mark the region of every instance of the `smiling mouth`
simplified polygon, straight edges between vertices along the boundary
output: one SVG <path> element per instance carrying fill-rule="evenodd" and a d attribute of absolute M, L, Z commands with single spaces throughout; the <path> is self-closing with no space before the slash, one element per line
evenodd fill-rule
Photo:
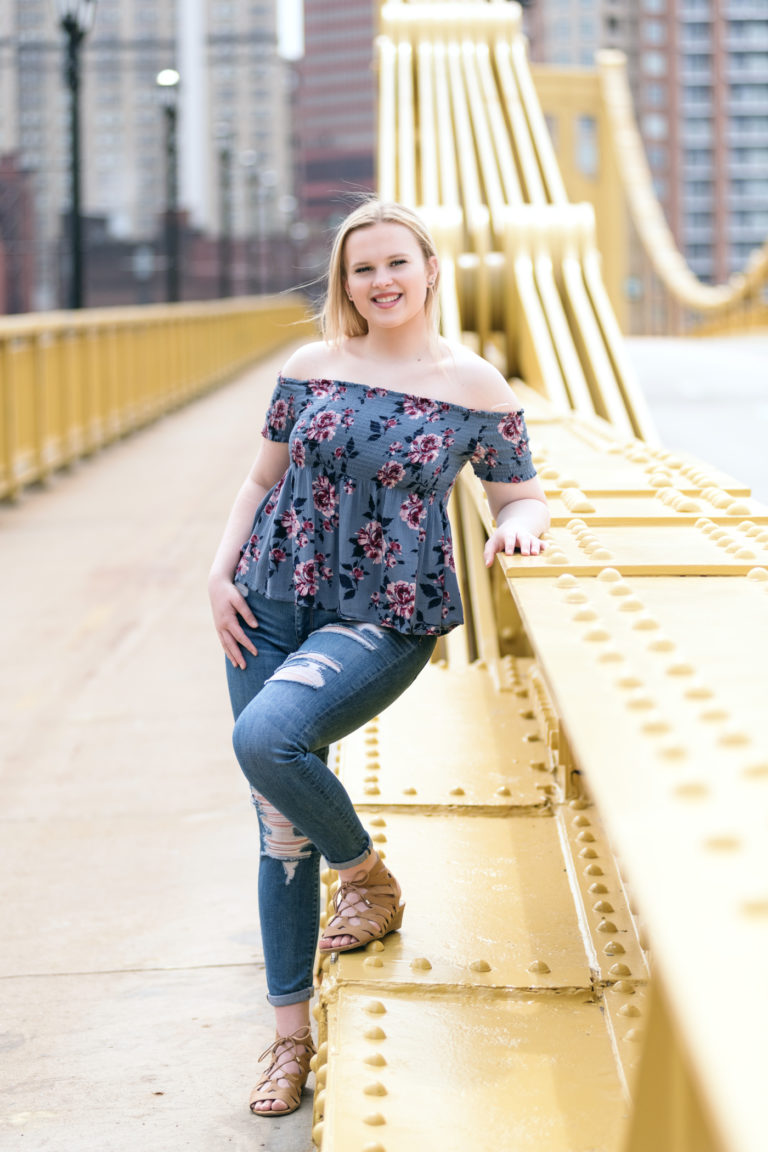
<path fill-rule="evenodd" d="M 382 306 L 389 306 L 395 304 L 401 298 L 402 294 L 398 293 L 391 293 L 389 294 L 372 297 L 372 302 L 377 305 Z"/>

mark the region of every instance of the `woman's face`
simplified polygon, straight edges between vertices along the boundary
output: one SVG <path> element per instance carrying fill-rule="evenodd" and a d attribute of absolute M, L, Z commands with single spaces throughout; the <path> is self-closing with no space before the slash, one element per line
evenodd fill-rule
<path fill-rule="evenodd" d="M 438 265 L 436 257 L 426 260 L 419 241 L 407 226 L 398 223 L 381 222 L 357 229 L 347 237 L 344 248 L 345 288 L 356 309 L 371 327 L 394 328 L 424 315 L 426 299 L 430 284 L 436 276 Z"/>

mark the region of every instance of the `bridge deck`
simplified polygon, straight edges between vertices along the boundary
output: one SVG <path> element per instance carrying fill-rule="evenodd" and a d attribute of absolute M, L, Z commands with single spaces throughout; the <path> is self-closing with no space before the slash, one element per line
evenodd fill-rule
<path fill-rule="evenodd" d="M 78 1152 L 100 1149 L 119 1134 L 167 1149 L 249 1148 L 260 1134 L 244 1106 L 259 1052 L 272 1038 L 271 1014 L 264 1000 L 255 893 L 255 828 L 229 747 L 229 720 L 221 663 L 203 595 L 207 567 L 236 484 L 248 466 L 281 353 L 228 387 L 53 480 L 47 492 L 26 494 L 20 506 L 0 508 L 2 647 L 0 709 L 4 767 L 0 782 L 4 848 L 2 985 L 9 1086 L 3 1126 L 35 1151 L 57 1147 L 62 1131 Z M 601 847 L 596 816 L 575 808 L 556 821 L 548 809 L 536 720 L 523 694 L 526 667 L 509 664 L 504 733 L 507 767 L 485 711 L 497 706 L 483 669 L 430 667 L 414 689 L 417 709 L 439 708 L 452 726 L 420 751 L 396 705 L 374 732 L 358 734 L 343 747 L 338 766 L 354 797 L 376 819 L 376 836 L 397 861 L 410 900 L 406 931 L 377 953 L 346 957 L 326 975 L 340 987 L 327 1018 L 328 1038 L 338 1052 L 333 1074 L 357 1090 L 328 1095 L 350 1109 L 325 1112 L 328 1131 L 354 1147 L 367 1116 L 411 1117 L 397 1147 L 424 1146 L 429 1125 L 471 1145 L 461 1093 L 471 1091 L 480 1109 L 473 1116 L 496 1148 L 513 1109 L 536 1150 L 584 1147 L 611 1148 L 624 1105 L 596 992 L 600 984 L 615 1039 L 631 1031 L 642 992 L 643 960 L 617 903 L 611 913 L 615 933 L 581 922 L 574 898 L 598 909 L 591 854 Z M 424 1112 L 416 1126 L 408 1100 L 420 1049 L 439 1038 L 444 1060 L 431 1073 L 443 1091 L 440 1115 Z M 308 1108 L 269 1127 L 269 1147 L 277 1152 L 309 1152 L 312 1114 Z M 392 1035 L 386 1076 L 358 1068 L 379 1015 Z M 436 894 L 409 849 L 413 842 L 451 863 L 445 890 Z M 478 834 L 486 853 L 486 885 L 504 905 L 457 879 L 478 851 Z M 558 839 L 583 856 L 584 871 L 566 884 Z M 579 1067 L 601 1083 L 604 1108 L 580 1088 Z M 374 1098 L 361 1089 L 385 1081 L 390 1100 Z M 622 989 L 618 963 L 640 981 Z M 620 890 L 618 878 L 603 871 L 599 885 Z M 516 1063 L 506 1039 L 513 1033 L 519 1049 Z M 500 1066 L 508 1078 L 500 1101 Z"/>
<path fill-rule="evenodd" d="M 4 761 L 0 791 L 4 867 L 0 883 L 4 1101 L 0 1146 L 102 1151 L 105 1146 L 180 1149 L 252 1148 L 256 1134 L 246 1106 L 259 1052 L 274 1038 L 271 1011 L 264 999 L 256 909 L 256 859 L 254 820 L 229 747 L 230 727 L 222 662 L 208 618 L 205 590 L 207 568 L 238 480 L 248 468 L 279 359 L 269 359 L 239 381 L 54 479 L 46 492 L 28 492 L 17 506 L 0 507 L 0 634 L 0 728 Z M 270 1127 L 269 1146 L 277 1152 L 308 1152 L 311 1107 Z"/>

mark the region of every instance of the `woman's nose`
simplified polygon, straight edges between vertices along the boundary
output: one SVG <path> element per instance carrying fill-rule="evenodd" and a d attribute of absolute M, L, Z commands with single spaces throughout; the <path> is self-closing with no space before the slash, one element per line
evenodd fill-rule
<path fill-rule="evenodd" d="M 375 270 L 374 282 L 374 286 L 382 286 L 391 283 L 391 272 L 386 266 Z"/>

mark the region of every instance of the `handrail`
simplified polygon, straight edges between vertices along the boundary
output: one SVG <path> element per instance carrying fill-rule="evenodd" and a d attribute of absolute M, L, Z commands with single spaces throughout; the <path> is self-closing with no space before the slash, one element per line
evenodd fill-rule
<path fill-rule="evenodd" d="M 144 425 L 221 383 L 271 349 L 310 330 L 306 302 L 299 294 L 274 297 L 244 298 L 228 301 L 42 313 L 0 319 L 0 498 L 14 498 L 24 488 Z"/>

